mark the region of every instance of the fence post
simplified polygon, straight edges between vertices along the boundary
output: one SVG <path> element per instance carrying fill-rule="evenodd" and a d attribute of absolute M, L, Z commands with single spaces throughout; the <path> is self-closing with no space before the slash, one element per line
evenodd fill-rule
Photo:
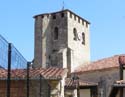
<path fill-rule="evenodd" d="M 42 90 L 42 81 L 41 83 L 42 79 L 42 75 L 40 73 L 40 97 L 42 97 L 42 92 L 41 94 Z"/>
<path fill-rule="evenodd" d="M 7 97 L 10 97 L 10 90 L 11 78 L 11 43 L 9 43 L 8 48 L 8 69 L 7 82 Z"/>
<path fill-rule="evenodd" d="M 29 97 L 29 75 L 30 69 L 29 71 L 29 66 L 31 63 L 32 62 L 27 62 L 27 97 Z"/>

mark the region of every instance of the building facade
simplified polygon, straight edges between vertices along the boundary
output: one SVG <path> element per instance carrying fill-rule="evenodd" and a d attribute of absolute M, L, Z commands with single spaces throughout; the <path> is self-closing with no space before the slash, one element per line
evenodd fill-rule
<path fill-rule="evenodd" d="M 120 56 L 124 55 L 119 55 L 107 58 L 102 59 L 94 62 L 90 62 L 90 33 L 89 31 L 90 23 L 76 14 L 69 10 L 61 10 L 61 11 L 50 13 L 41 14 L 34 16 L 35 22 L 35 36 L 34 59 L 31 67 L 26 70 L 26 65 L 27 61 L 23 59 L 23 58 L 11 44 L 12 52 L 12 65 L 12 69 L 10 73 L 11 75 L 10 80 L 11 78 L 11 85 L 10 89 L 11 97 L 27 97 L 28 91 L 30 97 L 125 97 L 125 56 L 120 59 L 123 61 L 119 61 Z M 1 38 L 4 46 L 0 45 L 0 50 L 4 52 L 0 54 L 0 97 L 5 97 L 7 94 L 7 83 L 6 85 L 7 77 L 7 58 L 8 52 L 5 56 L 5 53 L 9 51 L 8 48 L 8 43 Z M 14 68 L 17 64 L 22 66 L 16 66 L 20 68 Z M 27 80 L 28 77 L 29 72 L 29 84 Z M 29 91 L 27 90 L 29 85 Z M 8 49 L 4 49 L 4 47 Z"/>
<path fill-rule="evenodd" d="M 70 72 L 73 72 L 75 68 L 86 63 L 90 62 L 90 50 L 89 33 L 89 29 L 90 23 L 86 20 L 77 15 L 69 10 L 62 10 L 62 11 L 51 13 L 42 14 L 34 16 L 35 20 L 35 42 L 34 63 L 34 67 L 39 67 L 39 66 L 44 68 L 51 67 L 68 68 Z"/>

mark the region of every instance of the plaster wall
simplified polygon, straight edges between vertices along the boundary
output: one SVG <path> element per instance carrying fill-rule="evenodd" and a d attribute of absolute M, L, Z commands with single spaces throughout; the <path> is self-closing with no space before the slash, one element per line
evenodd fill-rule
<path fill-rule="evenodd" d="M 99 87 L 98 85 L 98 97 L 104 96 L 102 97 L 108 97 L 110 92 L 111 92 L 112 86 L 114 83 L 116 81 L 120 79 L 119 76 L 119 69 L 117 68 L 111 68 L 113 69 L 108 69 L 97 71 L 83 72 L 80 76 L 79 74 L 80 79 L 84 80 L 85 81 L 89 81 L 87 82 L 91 81 L 97 83 L 98 83 Z"/>
<path fill-rule="evenodd" d="M 91 89 L 81 89 L 80 92 L 80 97 L 91 97 L 90 90 Z"/>

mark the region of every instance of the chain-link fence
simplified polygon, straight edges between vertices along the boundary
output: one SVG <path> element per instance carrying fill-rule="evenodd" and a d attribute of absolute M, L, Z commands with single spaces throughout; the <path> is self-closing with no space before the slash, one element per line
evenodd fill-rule
<path fill-rule="evenodd" d="M 14 46 L 13 44 L 9 43 L 1 36 L 0 37 L 0 97 L 50 97 L 50 87 L 45 78 L 41 76 L 38 72 L 36 76 L 35 74 L 35 70 L 31 69 L 30 66 L 31 63 L 27 62 L 27 61 L 21 54 Z"/>

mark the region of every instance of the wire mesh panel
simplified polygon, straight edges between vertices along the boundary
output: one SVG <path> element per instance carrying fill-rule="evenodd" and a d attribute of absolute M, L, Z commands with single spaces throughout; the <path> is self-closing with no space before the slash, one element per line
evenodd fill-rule
<path fill-rule="evenodd" d="M 13 44 L 9 43 L 1 36 L 0 37 L 0 97 L 50 97 L 50 87 L 46 79 L 40 74 L 41 72 L 42 71 L 37 71 L 34 69 L 29 68 L 29 64 L 30 64 L 15 47 Z"/>
<path fill-rule="evenodd" d="M 21 54 L 14 46 L 13 44 L 9 43 L 0 35 L 0 97 L 27 97 L 27 70 L 26 71 L 27 67 L 27 61 Z M 21 78 L 24 76 L 25 76 L 25 78 Z"/>
<path fill-rule="evenodd" d="M 26 69 L 27 67 L 27 61 L 20 53 L 14 46 L 15 45 L 11 45 L 11 69 Z"/>
<path fill-rule="evenodd" d="M 10 95 L 10 97 L 27 97 L 26 93 L 27 95 L 27 81 L 26 83 L 27 79 L 27 75 L 26 77 L 27 74 L 26 70 L 27 68 L 27 61 L 21 54 L 14 46 L 15 45 L 11 44 L 11 73 L 12 71 L 11 80 Z M 23 77 L 24 75 L 25 77 Z"/>
<path fill-rule="evenodd" d="M 42 76 L 41 75 L 36 78 L 32 79 L 30 79 L 29 87 L 30 86 L 29 88 L 31 90 L 29 91 L 30 97 L 50 97 L 50 89 L 51 89 L 49 84 L 47 80 Z"/>
<path fill-rule="evenodd" d="M 0 34 L 0 68 L 6 68 L 7 70 L 8 64 L 8 43 Z"/>

